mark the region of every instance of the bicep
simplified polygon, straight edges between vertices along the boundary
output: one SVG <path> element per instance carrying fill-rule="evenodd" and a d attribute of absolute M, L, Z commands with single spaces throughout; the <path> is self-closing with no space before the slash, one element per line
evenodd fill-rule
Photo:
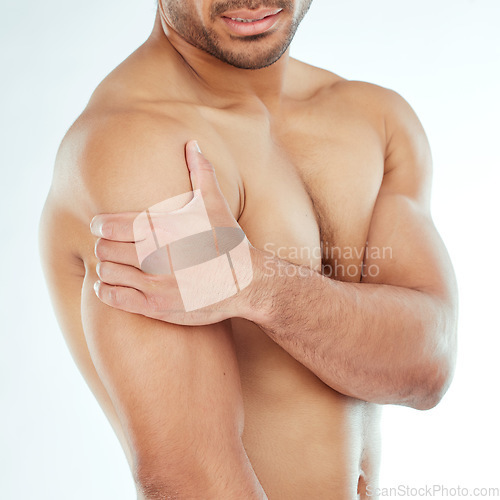
<path fill-rule="evenodd" d="M 82 327 L 81 314 L 81 300 L 82 286 L 85 274 L 85 267 L 83 261 L 75 255 L 71 239 L 67 236 L 75 233 L 75 229 L 79 222 L 49 195 L 40 220 L 39 229 L 39 245 L 41 262 L 54 311 L 68 348 L 80 372 L 111 423 L 116 434 L 119 439 L 128 460 L 131 464 L 130 449 L 109 396 L 93 364 Z"/>
<path fill-rule="evenodd" d="M 450 260 L 443 242 L 428 212 L 424 210 L 413 200 L 404 195 L 392 193 L 379 196 L 373 215 L 368 237 L 365 256 L 363 282 L 385 284 L 417 290 L 448 300 L 454 297 L 454 276 Z"/>
<path fill-rule="evenodd" d="M 385 173 L 374 210 L 369 231 L 366 251 L 364 281 L 399 286 L 422 291 L 452 302 L 455 295 L 455 285 L 453 269 L 447 252 L 442 240 L 433 222 L 430 211 L 430 201 L 432 174 L 432 162 L 429 144 L 422 126 L 415 113 L 403 99 L 395 93 L 391 92 L 386 95 L 388 109 L 386 119 L 387 138 L 385 166 Z"/>
<path fill-rule="evenodd" d="M 114 309 L 102 303 L 95 294 L 93 284 L 97 279 L 95 272 L 96 258 L 87 255 L 85 264 L 74 255 L 70 235 L 80 234 L 79 221 L 51 199 L 46 203 L 40 226 L 40 246 L 42 262 L 52 301 L 60 325 L 73 358 L 114 427 L 127 455 L 135 464 L 167 452 L 175 446 L 177 450 L 188 447 L 194 438 L 200 445 L 218 429 L 224 429 L 228 436 L 235 437 L 241 430 L 243 415 L 239 376 L 229 322 L 200 327 L 188 327 L 169 324 Z"/>
<path fill-rule="evenodd" d="M 206 326 L 192 327 L 174 325 L 114 309 L 100 302 L 93 291 L 93 284 L 97 277 L 92 273 L 87 273 L 82 290 L 82 321 L 89 349 L 96 369 L 113 402 L 130 445 L 135 454 L 135 466 L 142 466 L 138 462 L 156 459 L 166 460 L 172 451 L 187 453 L 194 443 L 201 447 L 208 439 L 213 439 L 215 432 L 222 427 L 227 434 L 238 436 L 239 426 L 242 422 L 242 406 L 238 371 L 230 328 L 227 323 Z"/>

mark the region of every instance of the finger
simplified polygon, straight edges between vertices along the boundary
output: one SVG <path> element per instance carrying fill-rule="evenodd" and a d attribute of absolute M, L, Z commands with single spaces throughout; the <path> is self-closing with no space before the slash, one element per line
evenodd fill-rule
<path fill-rule="evenodd" d="M 94 289 L 97 296 L 102 302 L 112 307 L 132 313 L 146 315 L 151 314 L 151 310 L 150 304 L 144 294 L 136 289 L 118 286 L 112 286 L 97 280 L 94 285 Z"/>
<path fill-rule="evenodd" d="M 101 261 L 107 261 L 130 266 L 140 269 L 136 247 L 135 243 L 121 242 L 113 241 L 101 238 L 96 241 L 94 252 L 97 258 Z"/>
<path fill-rule="evenodd" d="M 199 148 L 197 141 L 191 139 L 186 146 L 186 159 L 192 185 L 193 191 L 200 190 L 206 204 L 216 204 L 225 203 L 225 199 L 220 189 L 216 176 L 215 170 L 213 166 L 205 157 Z"/>
<path fill-rule="evenodd" d="M 100 214 L 95 216 L 91 221 L 90 228 L 93 235 L 110 240 L 125 242 L 131 242 L 143 240 L 150 234 L 150 226 L 147 214 L 146 212 L 123 212 L 114 214 Z"/>
<path fill-rule="evenodd" d="M 154 287 L 154 282 L 158 280 L 158 276 L 149 275 L 134 267 L 126 265 L 119 264 L 112 262 L 104 261 L 106 262 L 99 262 L 96 267 L 96 271 L 101 281 L 107 284 L 134 288 L 142 292 L 148 291 Z"/>

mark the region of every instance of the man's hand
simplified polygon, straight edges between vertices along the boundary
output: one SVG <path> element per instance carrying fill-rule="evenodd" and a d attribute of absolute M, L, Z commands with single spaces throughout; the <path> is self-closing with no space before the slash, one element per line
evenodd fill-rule
<path fill-rule="evenodd" d="M 91 233 L 99 237 L 94 250 L 99 261 L 96 271 L 100 279 L 95 285 L 95 291 L 100 300 L 115 308 L 176 324 L 189 325 L 210 324 L 241 315 L 248 297 L 248 287 L 253 277 L 251 254 L 252 247 L 233 215 L 219 187 L 213 167 L 200 151 L 196 141 L 190 141 L 186 146 L 186 159 L 193 191 L 164 201 L 140 213 L 99 214 L 91 222 Z"/>

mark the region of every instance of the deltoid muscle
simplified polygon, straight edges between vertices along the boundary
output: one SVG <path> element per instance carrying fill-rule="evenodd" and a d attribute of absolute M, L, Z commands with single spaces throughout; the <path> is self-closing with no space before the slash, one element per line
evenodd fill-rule
<path fill-rule="evenodd" d="M 134 221 L 134 229 L 135 245 L 140 266 L 144 272 L 157 275 L 174 275 L 177 283 L 186 313 L 221 301 L 235 294 L 249 285 L 253 277 L 249 243 L 241 227 L 212 227 L 205 206 L 200 190 L 194 190 L 165 200 L 140 213 Z"/>

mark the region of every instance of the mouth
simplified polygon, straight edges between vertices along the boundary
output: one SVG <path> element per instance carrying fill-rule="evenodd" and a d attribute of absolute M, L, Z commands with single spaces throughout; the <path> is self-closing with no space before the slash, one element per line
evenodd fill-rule
<path fill-rule="evenodd" d="M 282 9 L 260 9 L 258 10 L 242 10 L 226 12 L 223 14 L 221 18 L 232 32 L 237 35 L 244 36 L 249 36 L 261 34 L 271 29 L 278 21 Z"/>

